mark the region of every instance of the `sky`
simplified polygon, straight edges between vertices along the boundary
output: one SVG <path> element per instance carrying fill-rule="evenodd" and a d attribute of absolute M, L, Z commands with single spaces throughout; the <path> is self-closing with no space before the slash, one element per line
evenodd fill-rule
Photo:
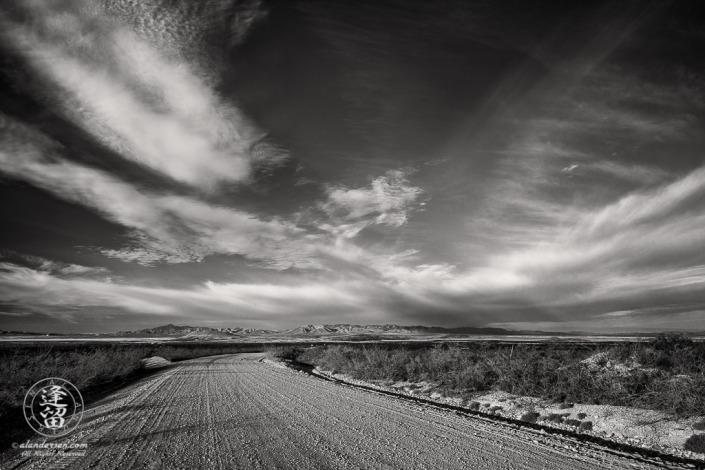
<path fill-rule="evenodd" d="M 305 324 L 382 324 L 495 327 L 551 331 L 638 332 L 705 330 L 705 29 L 700 1 L 509 2 L 386 0 L 207 0 L 5 0 L 0 11 L 0 329 L 74 333 L 132 330 L 170 323 L 217 327 L 287 328 Z"/>

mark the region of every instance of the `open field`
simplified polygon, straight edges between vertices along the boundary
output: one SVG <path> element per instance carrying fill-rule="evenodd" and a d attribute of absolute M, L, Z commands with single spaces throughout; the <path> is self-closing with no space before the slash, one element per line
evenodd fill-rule
<path fill-rule="evenodd" d="M 0 465 L 13 468 L 169 468 L 173 469 L 214 468 L 373 468 L 582 469 L 665 468 L 656 461 L 647 461 L 638 456 L 625 455 L 569 437 L 545 434 L 538 431 L 451 412 L 320 380 L 285 368 L 278 368 L 260 361 L 261 355 L 229 355 L 183 361 L 106 397 L 88 409 L 78 429 L 68 437 L 56 439 L 57 443 L 88 443 L 84 457 L 21 457 L 18 449 L 4 453 Z"/>

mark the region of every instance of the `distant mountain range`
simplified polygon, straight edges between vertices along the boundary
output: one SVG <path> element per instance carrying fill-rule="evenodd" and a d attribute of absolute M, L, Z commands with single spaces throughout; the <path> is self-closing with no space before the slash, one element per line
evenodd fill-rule
<path fill-rule="evenodd" d="M 288 338 L 315 338 L 335 340 L 364 340 L 382 337 L 415 338 L 413 337 L 426 338 L 430 337 L 449 338 L 465 336 L 611 336 L 619 337 L 626 336 L 655 336 L 659 333 L 630 333 L 598 334 L 582 332 L 547 332 L 535 330 L 510 330 L 499 328 L 465 327 L 450 328 L 418 325 L 404 326 L 394 324 L 374 325 L 328 324 L 306 325 L 289 329 L 277 330 L 231 327 L 233 328 L 218 328 L 168 325 L 132 331 L 123 331 L 115 333 L 91 334 L 79 334 L 37 333 L 0 330 L 0 336 L 41 336 L 64 337 L 72 336 L 110 338 L 166 338 L 186 340 L 220 340 L 235 339 L 265 341 L 269 338 L 276 340 L 284 340 Z M 705 337 L 705 331 L 684 333 L 689 337 Z"/>
<path fill-rule="evenodd" d="M 178 326 L 171 324 L 162 326 L 134 331 L 124 331 L 108 334 L 110 336 L 133 337 L 159 337 L 170 336 L 192 338 L 201 338 L 224 339 L 236 336 L 274 334 L 279 332 L 274 330 L 270 330 L 247 328 L 214 328 L 206 327 Z"/>
<path fill-rule="evenodd" d="M 306 325 L 284 330 L 273 330 L 246 328 L 217 328 L 168 325 L 134 331 L 125 331 L 109 334 L 109 336 L 132 337 L 178 337 L 186 339 L 222 339 L 251 336 L 294 336 L 298 337 L 317 336 L 340 336 L 363 335 L 367 336 L 390 335 L 527 335 L 556 335 L 562 333 L 550 333 L 535 331 L 515 331 L 498 328 L 486 328 L 468 327 L 452 328 L 419 326 L 402 326 L 393 324 L 375 325 L 353 325 L 349 324 L 313 325 Z"/>

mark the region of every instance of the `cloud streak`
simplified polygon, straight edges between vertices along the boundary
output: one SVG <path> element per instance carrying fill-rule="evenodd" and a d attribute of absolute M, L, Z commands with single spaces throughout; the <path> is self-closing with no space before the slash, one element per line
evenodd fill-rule
<path fill-rule="evenodd" d="M 398 251 L 380 246 L 364 248 L 356 242 L 361 229 L 372 224 L 396 229 L 409 222 L 409 215 L 417 206 L 422 190 L 409 185 L 404 172 L 389 172 L 361 188 L 331 188 L 319 207 L 326 221 L 314 219 L 325 232 L 310 231 L 280 218 L 265 220 L 232 208 L 211 205 L 189 197 L 145 192 L 105 173 L 61 159 L 60 155 L 52 155 L 50 141 L 37 149 L 41 136 L 23 142 L 17 135 L 33 136 L 32 131 L 5 119 L 10 132 L 0 152 L 0 163 L 4 172 L 71 201 L 93 208 L 105 217 L 130 229 L 136 245 L 119 250 L 103 250 L 104 255 L 146 265 L 199 261 L 212 254 L 239 254 L 276 270 L 293 267 L 335 272 L 328 287 L 314 278 L 292 287 L 289 281 L 265 285 L 208 282 L 182 293 L 172 289 L 141 290 L 137 287 L 83 279 L 66 279 L 67 275 L 88 273 L 88 268 L 35 261 L 29 268 L 5 268 L 6 296 L 21 304 L 30 304 L 31 292 L 44 299 L 40 303 L 81 306 L 104 305 L 152 314 L 181 315 L 198 300 L 210 295 L 209 311 L 222 312 L 237 305 L 249 312 L 247 317 L 273 309 L 303 310 L 305 303 L 315 310 L 337 304 L 340 313 L 369 308 L 381 314 L 373 305 L 401 304 L 455 318 L 470 309 L 477 320 L 498 323 L 515 320 L 525 314 L 521 308 L 507 308 L 507 303 L 539 306 L 540 316 L 551 318 L 561 311 L 565 321 L 599 317 L 606 310 L 637 310 L 656 304 L 669 305 L 686 293 L 698 305 L 705 282 L 705 256 L 694 256 L 688 247 L 705 245 L 703 198 L 705 194 L 705 169 L 698 169 L 671 183 L 627 195 L 604 207 L 572 213 L 569 224 L 556 224 L 533 243 L 500 255 L 488 256 L 484 263 L 463 271 L 453 264 L 419 262 L 418 250 Z M 91 300 L 88 291 L 102 292 Z M 62 289 L 71 294 L 61 298 L 58 293 Z"/>
<path fill-rule="evenodd" d="M 502 317 L 502 307 L 509 297 L 527 305 L 536 305 L 548 315 L 556 315 L 560 320 L 575 321 L 577 317 L 597 319 L 596 314 L 609 309 L 648 309 L 656 305 L 683 305 L 682 309 L 687 310 L 693 306 L 683 303 L 683 296 L 689 296 L 695 304 L 705 302 L 705 256 L 692 248 L 705 246 L 705 235 L 702 231 L 705 217 L 702 201 L 705 184 L 705 169 L 699 168 L 672 183 L 650 190 L 627 195 L 604 208 L 583 211 L 574 224 L 554 228 L 552 236 L 538 240 L 534 246 L 490 257 L 484 267 L 473 269 L 433 284 L 427 279 L 416 288 L 454 296 L 496 312 L 496 317 Z"/>
<path fill-rule="evenodd" d="M 0 166 L 4 172 L 48 191 L 63 199 L 92 208 L 108 219 L 124 226 L 131 230 L 137 246 L 120 250 L 103 250 L 106 255 L 147 265 L 160 261 L 173 263 L 199 261 L 211 254 L 240 254 L 258 260 L 263 260 L 275 267 L 306 266 L 310 264 L 307 255 L 310 251 L 309 247 L 296 243 L 304 240 L 303 232 L 292 224 L 276 219 L 265 221 L 245 212 L 230 208 L 212 205 L 185 196 L 155 194 L 141 190 L 101 171 L 61 159 L 60 155 L 45 156 L 51 151 L 51 147 L 37 148 L 36 143 L 48 140 L 39 135 L 32 143 L 19 139 L 17 135 L 35 136 L 34 132 L 6 119 L 9 131 L 0 150 Z"/>
<path fill-rule="evenodd" d="M 0 295 L 5 301 L 21 305 L 25 310 L 1 313 L 16 315 L 25 315 L 38 312 L 53 318 L 74 322 L 87 315 L 91 315 L 90 308 L 119 309 L 123 311 L 165 318 L 163 320 L 201 317 L 229 322 L 245 322 L 262 327 L 296 326 L 301 315 L 322 321 L 332 312 L 341 315 L 353 315 L 357 318 L 372 321 L 385 314 L 371 303 L 367 290 L 353 282 L 313 282 L 291 285 L 216 283 L 208 281 L 187 289 L 172 289 L 148 287 L 78 278 L 62 279 L 43 269 L 26 268 L 10 263 L 0 263 Z M 361 311 L 367 312 L 359 317 Z"/>
<path fill-rule="evenodd" d="M 420 208 L 424 203 L 417 201 L 422 193 L 422 189 L 409 185 L 408 176 L 411 170 L 389 170 L 383 175 L 372 180 L 369 187 L 353 188 L 338 186 L 329 186 L 326 191 L 326 199 L 318 205 L 328 220 L 319 223 L 319 227 L 343 239 L 355 237 L 361 230 L 370 225 L 380 225 L 398 228 L 406 224 L 410 213 Z"/>
<path fill-rule="evenodd" d="M 104 14 L 96 4 L 79 0 L 65 2 L 23 2 L 20 6 L 27 18 L 22 23 L 0 15 L 4 40 L 13 45 L 55 92 L 45 98 L 62 113 L 121 155 L 178 181 L 204 189 L 211 189 L 220 183 L 245 181 L 249 176 L 251 147 L 264 135 L 252 125 L 233 104 L 219 96 L 210 85 L 204 72 L 195 71 L 186 61 L 169 59 L 154 46 Z"/>

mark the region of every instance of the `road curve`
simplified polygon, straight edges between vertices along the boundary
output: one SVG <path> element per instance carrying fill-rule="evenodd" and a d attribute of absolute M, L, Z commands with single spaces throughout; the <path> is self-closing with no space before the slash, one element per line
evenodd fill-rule
<path fill-rule="evenodd" d="M 338 469 L 388 468 L 393 469 L 606 469 L 663 468 L 568 438 L 543 434 L 538 431 L 467 416 L 325 381 L 259 361 L 263 355 L 239 354 L 189 360 L 158 373 L 102 400 L 87 410 L 79 427 L 73 434 L 55 442 L 88 443 L 88 449 L 83 457 L 22 457 L 17 449 L 4 456 L 2 468 L 143 469 Z"/>

